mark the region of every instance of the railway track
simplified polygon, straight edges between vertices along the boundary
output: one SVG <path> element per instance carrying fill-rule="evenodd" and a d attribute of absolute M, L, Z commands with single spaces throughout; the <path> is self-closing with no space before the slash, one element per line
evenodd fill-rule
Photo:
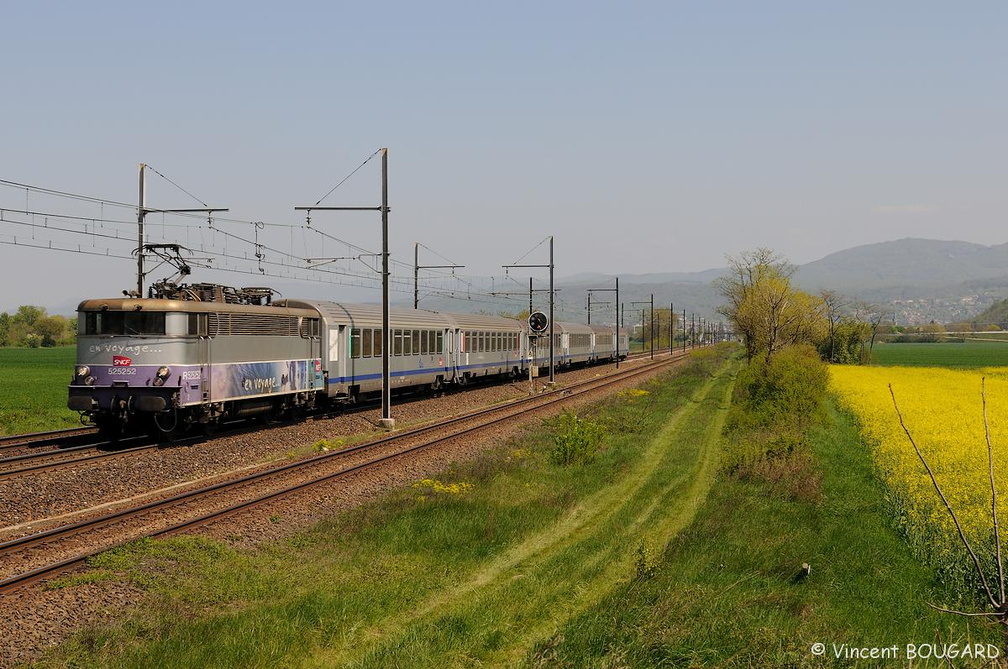
<path fill-rule="evenodd" d="M 158 444 L 142 444 L 131 447 L 123 447 L 123 442 L 116 443 L 116 450 L 101 451 L 102 446 L 111 446 L 110 442 L 99 442 L 95 444 L 89 444 L 51 449 L 40 452 L 31 452 L 0 458 L 0 481 L 23 476 L 33 475 L 48 471 L 98 462 L 118 458 L 135 456 L 158 448 Z M 136 438 L 125 443 L 141 442 L 141 438 Z"/>
<path fill-rule="evenodd" d="M 651 373 L 684 357 L 680 351 L 674 357 L 664 356 L 654 361 L 613 374 L 466 414 L 430 425 L 400 431 L 376 440 L 277 466 L 271 466 L 237 478 L 229 478 L 201 487 L 104 513 L 70 524 L 0 543 L 0 564 L 15 565 L 14 555 L 18 556 L 22 571 L 5 576 L 0 583 L 0 592 L 6 592 L 83 565 L 88 558 L 117 545 L 144 537 L 160 537 L 185 531 L 297 493 L 313 486 L 350 476 L 494 425 Z"/>
<path fill-rule="evenodd" d="M 98 441 L 97 429 L 92 427 L 80 427 L 33 433 L 14 435 L 0 435 L 0 458 L 5 458 L 21 452 L 25 452 L 44 447 L 58 448 L 84 444 Z"/>
<path fill-rule="evenodd" d="M 126 457 L 136 457 L 158 449 L 159 445 L 151 442 L 149 437 L 135 436 L 122 439 L 114 444 L 107 441 L 100 441 L 95 428 L 72 428 L 66 430 L 0 437 L 0 481 L 85 465 L 97 464 L 104 461 Z M 230 427 L 222 426 L 215 436 L 238 433 L 249 430 L 258 431 L 262 426 L 248 427 L 244 423 Z M 205 436 L 190 435 L 174 438 L 171 445 L 182 445 L 206 438 Z M 352 411 L 365 411 L 380 404 L 378 399 L 359 403 Z M 632 353 L 627 360 L 639 360 L 648 357 L 649 352 Z M 53 448 L 38 450 L 47 445 Z"/>

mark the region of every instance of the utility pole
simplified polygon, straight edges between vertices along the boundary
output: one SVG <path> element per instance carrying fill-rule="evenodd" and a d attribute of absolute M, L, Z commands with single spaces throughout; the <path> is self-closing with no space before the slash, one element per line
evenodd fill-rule
<path fill-rule="evenodd" d="M 619 370 L 619 314 L 620 310 L 619 295 L 619 282 L 618 277 L 615 277 L 615 289 L 588 289 L 587 292 L 590 306 L 591 293 L 596 292 L 615 292 L 614 313 L 615 320 L 613 329 L 615 340 L 614 346 L 615 354 L 615 361 L 616 369 Z M 590 308 L 589 310 L 589 325 L 590 323 Z"/>
<path fill-rule="evenodd" d="M 389 290 L 390 274 L 389 270 L 388 217 L 389 209 L 388 205 L 387 148 L 382 148 L 382 202 L 380 206 L 361 206 L 357 207 L 321 206 L 317 203 L 311 206 L 295 206 L 295 210 L 308 212 L 309 218 L 312 210 L 327 211 L 380 211 L 382 215 L 382 353 L 382 417 L 379 425 L 386 429 L 394 429 L 395 421 L 391 418 L 390 399 L 390 365 Z"/>
<path fill-rule="evenodd" d="M 653 331 L 654 327 L 653 298 L 653 295 L 652 293 L 650 301 L 633 301 L 628 304 L 634 305 L 650 305 L 651 311 L 651 359 L 653 359 L 654 351 L 654 335 Z M 642 354 L 646 347 L 644 342 L 645 312 L 642 307 L 641 327 L 642 343 Z"/>
<path fill-rule="evenodd" d="M 670 317 L 669 330 L 670 336 L 670 357 L 674 351 L 674 318 L 675 314 L 674 307 L 674 303 L 670 303 Z"/>
<path fill-rule="evenodd" d="M 685 353 L 686 349 L 687 334 L 686 325 L 686 311 L 687 310 L 683 309 L 682 316 L 683 338 L 683 350 Z"/>
<path fill-rule="evenodd" d="M 215 212 L 227 212 L 228 208 L 207 208 L 161 209 L 147 209 L 145 202 L 145 174 L 146 164 L 140 162 L 139 166 L 138 187 L 139 192 L 138 199 L 138 235 L 137 258 L 137 298 L 143 298 L 144 288 L 144 261 L 145 235 L 144 231 L 145 217 L 148 213 L 205 213 L 209 215 Z"/>
<path fill-rule="evenodd" d="M 430 265 L 420 266 L 419 261 L 418 252 L 419 242 L 414 242 L 414 310 L 418 309 L 419 294 L 418 293 L 418 278 L 420 269 L 452 269 L 454 275 L 454 269 L 466 267 L 462 265 L 451 264 L 447 265 Z"/>
<path fill-rule="evenodd" d="M 550 376 L 549 383 L 551 386 L 555 384 L 555 335 L 554 312 L 555 291 L 554 284 L 554 238 L 551 234 L 549 237 L 549 261 L 548 265 L 536 264 L 525 264 L 505 265 L 501 266 L 506 269 L 515 268 L 548 268 L 550 285 L 549 290 L 549 322 L 550 354 L 549 358 Z M 532 280 L 530 277 L 530 314 L 532 309 Z"/>

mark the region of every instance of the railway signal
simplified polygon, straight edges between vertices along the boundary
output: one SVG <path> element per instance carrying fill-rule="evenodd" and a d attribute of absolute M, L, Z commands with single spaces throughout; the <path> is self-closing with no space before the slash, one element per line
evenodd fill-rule
<path fill-rule="evenodd" d="M 537 334 L 541 334 L 545 332 L 549 326 L 549 318 L 542 311 L 535 311 L 530 314 L 528 318 L 529 327 L 531 331 Z"/>

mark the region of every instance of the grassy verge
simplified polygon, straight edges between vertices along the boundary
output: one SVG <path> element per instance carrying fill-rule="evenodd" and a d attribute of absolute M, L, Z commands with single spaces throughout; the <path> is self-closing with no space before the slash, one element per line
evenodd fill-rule
<path fill-rule="evenodd" d="M 0 348 L 0 369 L 4 377 L 0 385 L 0 434 L 17 434 L 71 427 L 80 425 L 77 413 L 67 409 L 67 389 L 72 376 L 76 349 L 71 347 L 32 349 Z"/>
<path fill-rule="evenodd" d="M 86 630 L 43 663 L 50 666 L 423 666 L 514 665 L 569 617 L 589 609 L 616 586 L 649 569 L 661 545 L 688 523 L 711 486 L 717 461 L 717 441 L 731 384 L 722 355 L 706 352 L 686 370 L 582 412 L 575 421 L 569 416 L 545 422 L 543 429 L 476 462 L 462 464 L 279 544 L 244 552 L 219 543 L 194 538 L 145 542 L 101 556 L 81 580 L 125 579 L 148 590 L 150 602 L 116 627 Z"/>
<path fill-rule="evenodd" d="M 936 581 L 934 572 L 920 565 L 894 530 L 885 506 L 885 493 L 852 419 L 829 400 L 824 420 L 806 432 L 807 457 L 798 448 L 756 476 L 752 467 L 743 478 L 722 472 L 692 525 L 672 539 L 649 575 L 621 585 L 595 606 L 566 622 L 526 660 L 528 666 L 573 667 L 704 667 L 901 666 L 917 651 L 919 657 L 950 644 L 981 643 L 987 655 L 1000 640 L 999 630 L 981 621 L 939 613 L 927 606 L 956 599 Z M 959 658 L 953 666 L 985 666 L 987 661 Z M 788 472 L 787 482 L 771 474 L 774 469 Z M 823 644 L 820 655 L 813 652 L 814 644 Z"/>

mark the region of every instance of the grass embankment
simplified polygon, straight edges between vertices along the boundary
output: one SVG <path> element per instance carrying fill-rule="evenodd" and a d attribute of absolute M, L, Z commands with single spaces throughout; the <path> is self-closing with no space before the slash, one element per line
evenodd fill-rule
<path fill-rule="evenodd" d="M 960 368 L 1002 367 L 1008 365 L 1008 341 L 972 339 L 962 342 L 904 343 L 877 343 L 872 350 L 872 359 L 875 364 L 886 366 L 922 366 Z"/>
<path fill-rule="evenodd" d="M 59 347 L 34 349 L 12 348 L 0 348 L 0 369 L 4 378 L 0 382 L 0 434 L 18 434 L 78 426 L 80 422 L 77 413 L 67 409 L 67 389 L 73 374 L 76 347 Z"/>
<path fill-rule="evenodd" d="M 622 584 L 596 606 L 566 623 L 536 654 L 550 667 L 606 666 L 777 667 L 901 664 L 944 644 L 982 643 L 984 654 L 1001 641 L 997 630 L 979 621 L 936 612 L 927 605 L 956 599 L 936 581 L 935 573 L 918 563 L 894 529 L 885 505 L 886 493 L 852 419 L 825 396 L 825 379 L 792 383 L 786 370 L 766 383 L 749 385 L 741 378 L 728 434 L 725 466 L 692 525 L 672 539 L 649 577 Z M 817 391 L 824 403 L 818 408 L 807 401 Z M 973 663 L 959 658 L 954 666 Z"/>
<path fill-rule="evenodd" d="M 92 572 L 68 583 L 121 577 L 150 590 L 150 601 L 118 628 L 89 630 L 51 658 L 51 665 L 192 667 L 197 666 L 469 666 L 479 663 L 512 667 L 571 616 L 592 608 L 615 587 L 648 570 L 660 548 L 689 522 L 709 490 L 717 467 L 718 441 L 733 379 L 722 353 L 703 352 L 683 371 L 584 411 L 576 422 L 569 417 L 546 422 L 545 428 L 474 463 L 460 464 L 433 480 L 423 481 L 277 545 L 246 552 L 200 538 L 149 542 L 110 552 L 94 562 Z"/>

